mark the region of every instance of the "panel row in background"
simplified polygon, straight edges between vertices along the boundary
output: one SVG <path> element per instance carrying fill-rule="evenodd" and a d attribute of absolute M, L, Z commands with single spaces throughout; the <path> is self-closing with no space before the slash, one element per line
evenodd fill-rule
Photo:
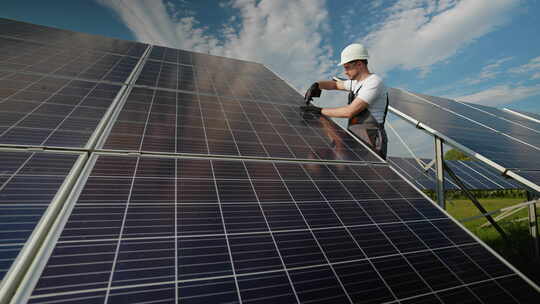
<path fill-rule="evenodd" d="M 259 103 L 228 98 L 141 88 L 133 88 L 128 97 L 103 144 L 97 147 L 108 150 L 139 151 L 260 157 L 306 159 L 369 161 L 381 161 L 374 153 L 332 122 L 323 117 L 303 113 L 296 106 Z"/>
<path fill-rule="evenodd" d="M 540 122 L 540 114 L 523 111 L 512 109 L 511 110 L 505 109 L 508 112 L 512 114 L 511 119 L 515 120 L 519 120 L 521 122 L 525 121 L 530 124 L 536 125 L 537 127 Z M 533 169 L 531 170 L 515 170 L 518 174 L 530 180 L 536 181 L 540 181 L 540 171 Z M 517 118 L 514 116 L 518 116 Z"/>
<path fill-rule="evenodd" d="M 503 299 L 509 303 L 534 303 L 539 292 L 507 266 L 386 165 L 342 165 L 298 162 L 253 161 L 94 155 L 91 160 L 95 164 L 73 201 L 73 210 L 66 216 L 62 231 L 45 241 L 55 243 L 55 248 L 38 257 L 47 264 L 36 268 L 27 277 L 40 278 L 28 289 L 29 303 L 47 303 L 51 301 L 97 303 L 141 303 L 148 301 L 191 303 L 346 303 L 360 302 L 375 303 L 397 301 L 410 304 L 429 299 L 436 303 L 487 303 Z"/>
<path fill-rule="evenodd" d="M 116 82 L 125 82 L 147 47 L 145 44 L 74 32 L 20 22 L 0 23 L 0 70 L 5 70 L 21 72 L 44 74 L 54 76 Z"/>
<path fill-rule="evenodd" d="M 531 119 L 531 117 L 533 121 L 540 121 L 540 113 L 536 113 L 518 110 L 516 109 L 511 109 L 505 108 L 503 109 L 510 113 L 516 115 L 516 112 L 519 117 L 519 114 L 524 115 L 526 119 L 532 120 Z"/>
<path fill-rule="evenodd" d="M 100 123 L 104 124 L 108 118 L 108 111 L 112 111 L 114 101 L 123 86 L 104 83 L 72 79 L 57 78 L 49 76 L 0 71 L 0 144 L 79 148 L 88 147 L 89 141 Z"/>
<path fill-rule="evenodd" d="M 474 105 L 443 98 L 411 93 L 396 89 L 390 89 L 390 102 L 392 107 L 403 113 L 443 134 L 458 143 L 508 169 L 529 170 L 540 170 L 540 160 L 537 156 L 540 149 L 540 124 L 516 116 L 501 110 L 484 106 Z M 539 180 L 533 180 L 537 185 Z"/>
<path fill-rule="evenodd" d="M 447 165 L 460 179 L 469 189 L 476 190 L 520 189 L 524 187 L 517 182 L 511 179 L 502 177 L 500 173 L 478 161 L 444 161 Z M 397 170 L 404 176 L 422 190 L 436 190 L 436 169 L 432 165 L 427 171 L 413 158 L 388 157 L 389 164 Z M 460 189 L 446 172 L 445 173 L 445 189 L 452 190 Z M 431 161 L 428 159 L 421 159 L 426 165 Z"/>
<path fill-rule="evenodd" d="M 71 153 L 59 154 L 55 153 L 15 152 L 2 149 L 0 155 L 0 282 L 12 266 L 22 249 L 29 250 L 34 244 L 26 244 L 32 234 L 35 238 L 35 229 L 42 220 L 44 214 L 48 213 L 62 202 L 57 199 L 59 189 L 67 182 L 69 176 L 73 177 L 71 172 L 76 162 L 81 158 L 81 154 Z"/>

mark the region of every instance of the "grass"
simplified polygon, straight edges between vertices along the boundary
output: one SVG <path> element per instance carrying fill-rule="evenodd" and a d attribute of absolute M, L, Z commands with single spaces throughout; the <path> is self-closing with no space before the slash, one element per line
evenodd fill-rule
<path fill-rule="evenodd" d="M 447 199 L 446 205 L 446 210 L 457 219 L 463 219 L 481 214 L 471 201 L 467 199 Z M 479 200 L 482 205 L 488 212 L 520 203 L 526 201 L 522 198 L 481 198 Z M 492 229 L 479 228 L 479 226 L 487 222 L 487 219 L 483 218 L 473 220 L 463 223 L 464 226 L 476 234 L 484 235 L 487 237 L 492 234 L 498 234 L 495 229 L 491 228 Z M 503 222 L 506 222 L 527 216 L 527 210 L 523 209 L 517 213 L 503 220 Z M 491 216 L 495 217 L 499 214 L 494 214 Z"/>
<path fill-rule="evenodd" d="M 481 228 L 480 226 L 488 221 L 484 218 L 481 218 L 462 223 L 467 228 L 532 280 L 540 285 L 540 259 L 534 257 L 533 249 L 528 227 L 528 220 L 515 222 L 515 220 L 529 216 L 526 208 L 498 222 L 508 236 L 510 241 L 507 243 L 493 227 Z M 466 199 L 447 199 L 447 211 L 458 220 L 481 214 L 473 203 Z M 524 202 L 525 198 L 481 198 L 478 199 L 487 211 L 491 211 Z M 496 217 L 498 213 L 491 216 Z"/>

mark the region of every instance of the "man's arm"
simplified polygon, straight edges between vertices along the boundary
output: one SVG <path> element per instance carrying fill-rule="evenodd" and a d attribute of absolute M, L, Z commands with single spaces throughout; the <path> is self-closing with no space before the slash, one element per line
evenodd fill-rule
<path fill-rule="evenodd" d="M 349 91 L 346 87 L 346 82 L 339 80 L 333 80 L 329 81 L 320 81 L 313 83 L 304 96 L 304 100 L 306 101 L 306 105 L 299 108 L 303 111 L 313 113 L 318 115 L 323 114 L 330 117 L 342 117 L 349 118 L 354 116 L 358 113 L 364 110 L 369 105 L 364 101 L 359 98 L 358 102 L 353 101 L 350 105 L 342 107 L 334 108 L 325 108 L 324 110 L 320 107 L 315 106 L 311 104 L 312 97 L 319 97 L 321 93 L 321 89 L 328 90 L 340 90 Z"/>
<path fill-rule="evenodd" d="M 355 98 L 352 103 L 346 106 L 331 108 L 322 108 L 321 114 L 329 117 L 346 118 L 351 118 L 368 108 L 368 103 L 363 100 L 359 98 Z"/>
<path fill-rule="evenodd" d="M 347 89 L 345 87 L 344 81 L 339 81 L 341 80 L 336 81 L 332 80 L 325 80 L 321 81 L 318 81 L 319 87 L 320 89 L 329 90 L 342 90 L 347 91 Z"/>

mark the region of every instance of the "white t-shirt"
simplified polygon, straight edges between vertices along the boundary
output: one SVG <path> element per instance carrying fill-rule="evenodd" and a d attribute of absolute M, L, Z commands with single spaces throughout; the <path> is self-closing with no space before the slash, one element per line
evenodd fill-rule
<path fill-rule="evenodd" d="M 382 78 L 375 74 L 372 74 L 362 81 L 352 80 L 344 80 L 344 86 L 346 89 L 356 94 L 355 98 L 359 98 L 368 103 L 368 108 L 370 112 L 377 121 L 377 122 L 382 123 L 383 121 L 387 98 L 387 90 L 383 82 Z"/>

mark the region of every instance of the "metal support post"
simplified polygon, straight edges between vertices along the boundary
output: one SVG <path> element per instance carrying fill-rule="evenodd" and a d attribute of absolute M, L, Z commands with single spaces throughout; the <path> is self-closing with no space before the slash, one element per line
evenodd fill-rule
<path fill-rule="evenodd" d="M 484 214 L 486 218 L 491 224 L 499 233 L 506 242 L 510 242 L 505 232 L 491 216 L 464 184 L 450 168 L 443 163 L 444 170 L 446 170 L 450 176 L 456 183 L 459 187 L 468 197 L 482 214 Z"/>
<path fill-rule="evenodd" d="M 540 247 L 538 233 L 538 227 L 536 207 L 536 203 L 535 203 L 528 206 L 528 211 L 529 227 L 531 238 L 533 245 L 534 255 L 537 259 L 538 258 L 540 257 Z M 530 200 L 534 199 L 530 192 L 527 191 L 527 196 L 528 200 Z"/>
<path fill-rule="evenodd" d="M 440 137 L 435 136 L 435 150 L 436 172 L 436 181 L 437 203 L 441 208 L 446 209 L 445 200 L 444 177 L 444 168 L 443 141 Z"/>

